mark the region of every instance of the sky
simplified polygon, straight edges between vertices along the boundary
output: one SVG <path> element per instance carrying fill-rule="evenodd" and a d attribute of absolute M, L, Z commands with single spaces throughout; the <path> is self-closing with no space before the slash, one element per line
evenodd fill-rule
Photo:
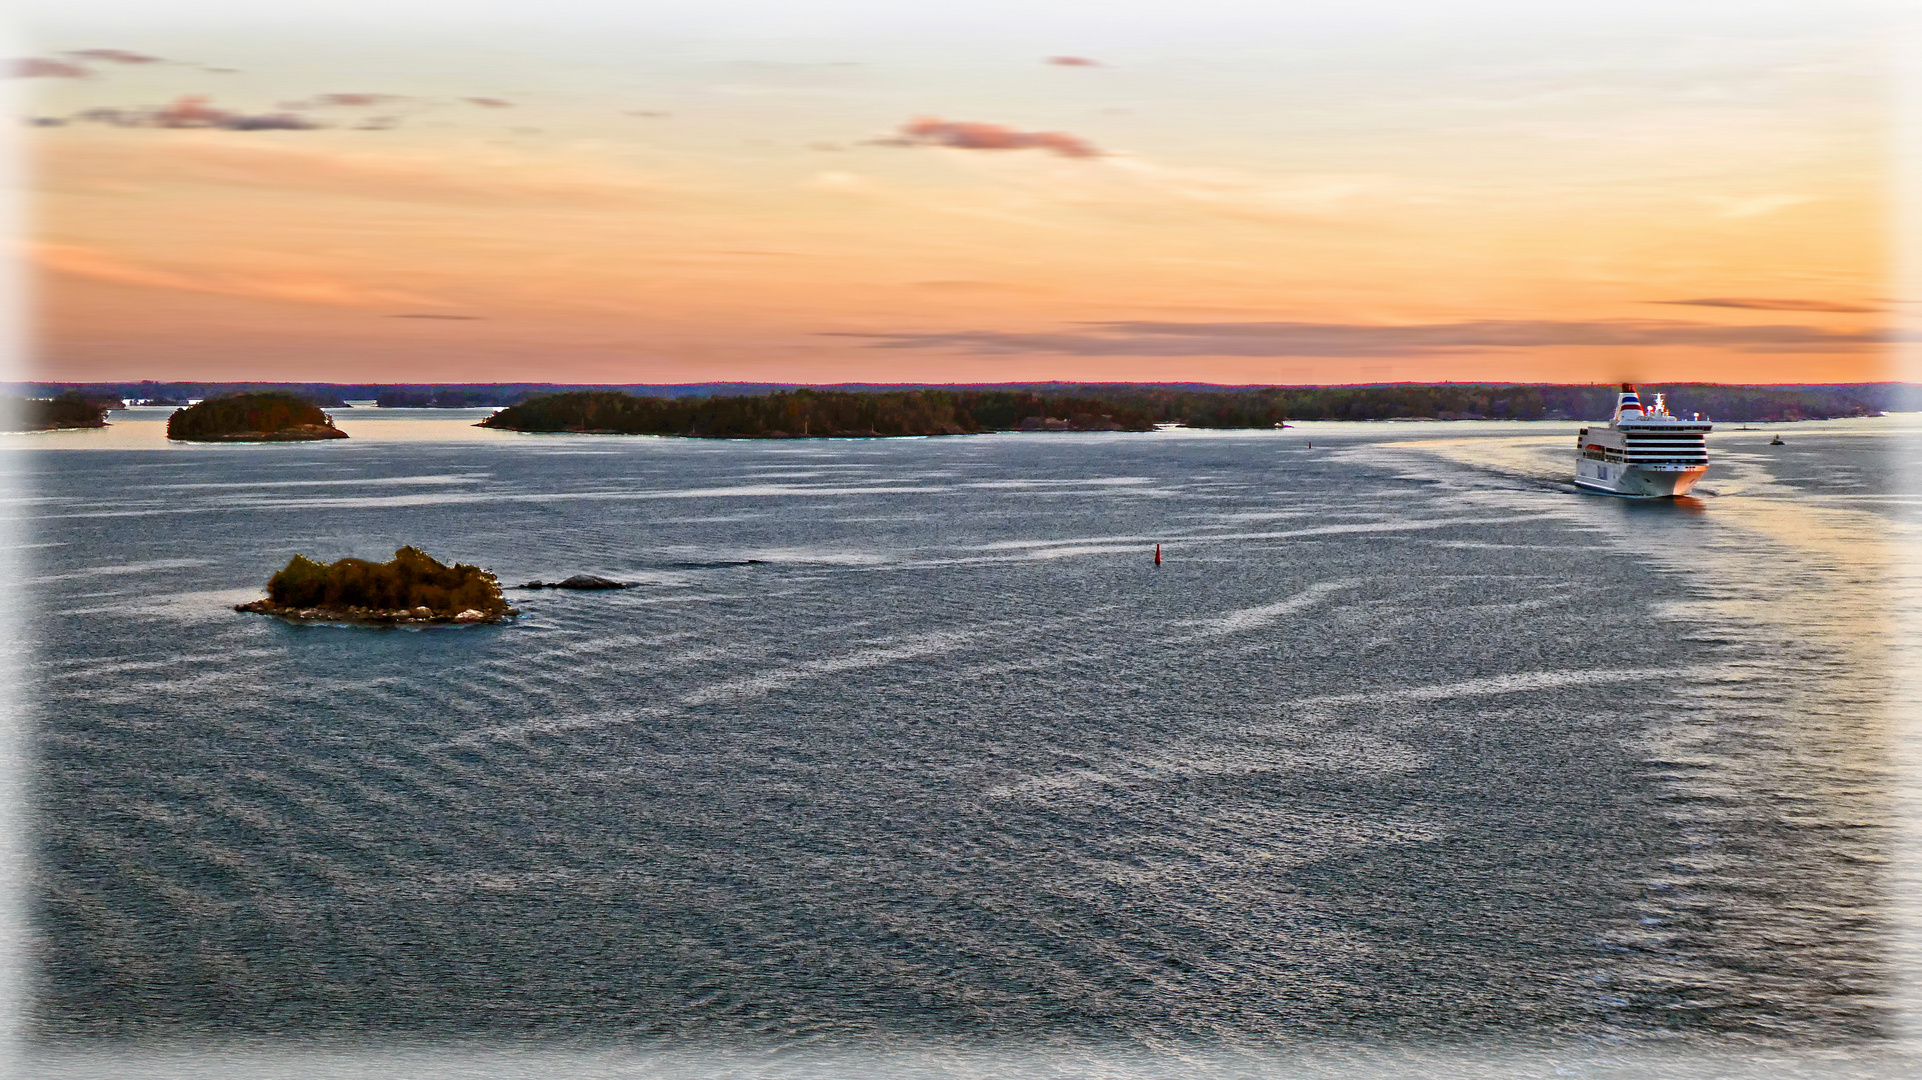
<path fill-rule="evenodd" d="M 1893 5 L 1865 3 L 1344 3 L 973 3 L 958 12 L 849 0 L 661 0 L 618 6 L 584 0 L 278 4 L 266 13 L 212 0 L 46 0 L 20 20 L 10 86 L 28 157 L 33 377 L 66 381 L 154 379 L 422 382 L 929 382 L 1868 381 L 1889 377 Z"/>

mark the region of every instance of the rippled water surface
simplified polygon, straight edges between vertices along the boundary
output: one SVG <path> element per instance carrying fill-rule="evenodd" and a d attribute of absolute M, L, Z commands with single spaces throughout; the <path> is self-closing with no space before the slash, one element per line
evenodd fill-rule
<path fill-rule="evenodd" d="M 504 435 L 411 414 L 342 416 L 354 439 L 320 445 L 166 447 L 148 419 L 30 442 L 40 863 L 35 1027 L 42 1037 L 386 1036 L 1002 1046 L 1253 1047 L 1512 1041 L 1866 1047 L 1888 1032 L 1888 538 L 1903 497 L 1888 461 L 1896 419 L 1796 426 L 1772 449 L 1766 432 L 1718 431 L 1701 498 L 1643 505 L 1574 493 L 1566 483 L 1572 424 L 1326 425 L 1275 433 L 991 436 L 924 440 L 738 442 Z M 385 558 L 402 543 L 494 569 L 506 583 L 589 572 L 641 583 L 621 593 L 521 592 L 513 625 L 416 631 L 293 626 L 231 611 L 293 554 Z"/>

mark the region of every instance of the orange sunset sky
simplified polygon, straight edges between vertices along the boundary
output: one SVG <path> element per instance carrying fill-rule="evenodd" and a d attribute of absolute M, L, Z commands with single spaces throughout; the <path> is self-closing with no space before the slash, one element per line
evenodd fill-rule
<path fill-rule="evenodd" d="M 35 378 L 65 380 L 996 382 L 1052 379 L 1269 383 L 1423 380 L 1835 382 L 1887 378 L 1890 105 L 1887 4 L 1357 4 L 974 4 L 959 12 L 866 3 L 660 2 L 615 9 L 573 0 L 347 5 L 297 1 L 264 13 L 224 3 L 76 0 L 27 18 L 12 72 L 30 160 Z"/>

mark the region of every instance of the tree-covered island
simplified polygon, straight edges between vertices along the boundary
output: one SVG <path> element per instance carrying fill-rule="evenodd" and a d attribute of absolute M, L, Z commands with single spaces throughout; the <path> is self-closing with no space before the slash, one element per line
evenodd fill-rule
<path fill-rule="evenodd" d="M 1299 420 L 1573 420 L 1609 416 L 1616 385 L 1424 384 L 1341 386 L 1201 387 L 1117 384 L 1036 384 L 1029 387 L 948 387 L 852 389 L 793 388 L 744 393 L 681 394 L 649 387 L 573 389 L 530 396 L 482 422 L 480 426 L 518 431 L 673 435 L 719 438 L 861 437 L 1019 431 L 1149 430 L 1158 424 L 1221 429 L 1271 429 Z M 1781 387 L 1672 384 L 1644 389 L 1667 391 L 1672 410 L 1720 421 L 1781 421 L 1874 415 L 1886 409 L 1913 407 L 1917 389 L 1901 384 Z"/>
<path fill-rule="evenodd" d="M 1144 431 L 1154 428 L 1154 418 L 1147 410 L 1104 400 L 1069 396 L 1045 396 L 1025 391 L 924 389 L 884 392 L 854 392 L 799 389 L 755 395 L 693 398 L 642 397 L 616 391 L 578 391 L 537 397 L 502 410 L 478 426 L 518 431 L 666 435 L 712 438 L 888 437 L 968 434 L 1009 430 Z"/>
<path fill-rule="evenodd" d="M 0 402 L 0 416 L 6 420 L 5 429 L 16 431 L 41 431 L 105 427 L 107 411 L 120 405 L 118 399 L 108 399 L 68 390 L 50 399 L 16 399 Z"/>
<path fill-rule="evenodd" d="M 495 575 L 476 566 L 464 564 L 445 565 L 411 545 L 397 550 L 393 559 L 383 564 L 349 557 L 325 565 L 298 554 L 269 581 L 267 598 L 236 606 L 236 611 L 268 614 L 299 622 L 343 622 L 376 625 L 493 623 L 518 613 L 506 602 Z"/>
<path fill-rule="evenodd" d="M 167 424 L 167 436 L 170 440 L 220 442 L 261 442 L 304 441 L 345 438 L 347 434 L 335 427 L 332 418 L 316 404 L 290 393 L 271 391 L 239 394 L 206 400 L 173 413 Z"/>

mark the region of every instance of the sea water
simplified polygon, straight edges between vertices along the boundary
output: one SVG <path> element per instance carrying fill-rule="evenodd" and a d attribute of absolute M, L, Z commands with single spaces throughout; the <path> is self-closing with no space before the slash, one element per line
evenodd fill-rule
<path fill-rule="evenodd" d="M 1103 1075 L 1167 1055 L 1547 1049 L 1576 1064 L 1620 1053 L 1816 1053 L 1880 1076 L 1899 1017 L 1891 900 L 1892 589 L 1905 476 L 1889 462 L 1908 420 L 1879 418 L 1711 436 L 1714 465 L 1693 499 L 1638 504 L 1574 491 L 1571 424 L 1327 424 L 1264 432 L 1048 433 L 894 440 L 712 441 L 482 432 L 468 413 L 360 409 L 339 418 L 353 439 L 318 444 L 169 446 L 156 411 L 130 410 L 110 429 L 13 438 L 26 453 L 36 873 L 30 1027 L 50 1075 L 111 1074 L 89 1051 L 150 1047 L 321 1045 L 591 1047 L 598 1053 L 748 1053 L 755 1069 L 885 1051 L 941 1076 L 1014 1058 Z M 508 591 L 521 616 L 508 625 L 418 630 L 301 626 L 236 612 L 290 556 L 385 558 L 404 543 L 494 570 L 505 584 L 591 572 L 637 584 L 623 592 Z"/>

